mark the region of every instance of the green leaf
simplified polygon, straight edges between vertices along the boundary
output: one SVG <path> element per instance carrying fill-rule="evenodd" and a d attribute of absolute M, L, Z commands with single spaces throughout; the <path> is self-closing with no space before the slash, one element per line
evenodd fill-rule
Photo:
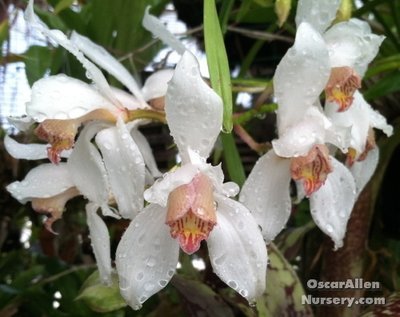
<path fill-rule="evenodd" d="M 53 13 L 46 10 L 43 10 L 37 7 L 35 7 L 35 12 L 40 18 L 49 28 L 54 29 L 58 29 L 66 33 L 67 29 L 67 28 L 63 20 L 58 16 Z"/>
<path fill-rule="evenodd" d="M 305 304 L 303 305 L 301 300 L 303 295 L 305 295 L 303 287 L 296 273 L 274 244 L 269 244 L 269 264 L 267 277 L 266 290 L 262 298 L 257 301 L 257 308 L 259 312 L 264 312 L 259 316 L 313 316 L 311 307 Z"/>
<path fill-rule="evenodd" d="M 246 177 L 240 156 L 236 146 L 234 137 L 232 134 L 228 134 L 222 133 L 220 137 L 222 141 L 223 147 L 223 154 L 224 160 L 230 179 L 241 187 L 245 181 Z"/>
<path fill-rule="evenodd" d="M 196 280 L 190 280 L 176 274 L 171 281 L 172 284 L 187 302 L 187 306 L 191 316 L 197 317 L 204 316 L 227 317 L 234 317 L 233 313 L 229 306 L 208 286 Z"/>
<path fill-rule="evenodd" d="M 58 14 L 62 11 L 68 8 L 73 4 L 75 0 L 61 0 L 56 6 L 54 9 L 54 13 L 57 14 Z"/>
<path fill-rule="evenodd" d="M 392 93 L 400 90 L 400 72 L 396 71 L 394 71 L 378 81 L 367 90 L 364 94 L 364 96 L 366 100 L 371 100 L 384 96 L 386 96 Z"/>
<path fill-rule="evenodd" d="M 212 88 L 221 96 L 224 105 L 223 130 L 228 133 L 232 130 L 233 125 L 232 120 L 232 93 L 230 75 L 230 71 L 226 52 L 223 37 L 221 30 L 214 0 L 204 1 L 204 31 L 206 52 Z"/>
<path fill-rule="evenodd" d="M 125 301 L 120 294 L 118 284 L 117 276 L 113 274 L 112 281 L 112 285 L 108 286 L 104 285 L 100 280 L 98 271 L 95 271 L 85 282 L 79 295 L 76 299 L 80 299 L 84 301 L 89 307 L 95 311 L 104 313 L 109 312 L 115 311 L 127 306 Z"/>
<path fill-rule="evenodd" d="M 367 71 L 366 75 L 364 76 L 364 80 L 369 78 L 375 75 L 382 73 L 382 72 L 396 70 L 400 68 L 400 54 L 395 54 L 381 59 L 377 61 L 371 66 L 369 68 Z"/>
<path fill-rule="evenodd" d="M 45 73 L 50 69 L 51 63 L 51 51 L 48 47 L 36 46 L 31 46 L 24 54 L 24 60 L 26 68 L 26 72 L 29 84 L 32 86 L 33 83 L 44 76 Z"/>

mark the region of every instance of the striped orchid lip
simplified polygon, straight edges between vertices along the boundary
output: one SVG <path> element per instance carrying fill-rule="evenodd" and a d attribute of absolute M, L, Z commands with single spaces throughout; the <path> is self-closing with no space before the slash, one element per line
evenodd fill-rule
<path fill-rule="evenodd" d="M 324 185 L 329 173 L 331 173 L 333 170 L 329 155 L 329 151 L 326 145 L 322 144 L 318 144 L 313 146 L 306 156 L 301 156 L 292 158 L 290 167 L 291 171 L 292 179 L 297 181 L 301 181 L 304 188 L 305 193 L 307 197 L 318 190 Z"/>

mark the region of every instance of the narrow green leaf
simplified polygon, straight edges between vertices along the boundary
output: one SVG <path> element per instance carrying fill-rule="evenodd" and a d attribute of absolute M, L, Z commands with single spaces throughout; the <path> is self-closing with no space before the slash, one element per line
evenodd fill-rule
<path fill-rule="evenodd" d="M 222 33 L 225 34 L 227 30 L 227 27 L 230 15 L 234 4 L 234 0 L 227 0 L 222 3 L 219 16 L 220 16 L 220 21 Z"/>
<path fill-rule="evenodd" d="M 220 26 L 215 4 L 215 0 L 206 0 L 204 3 L 204 31 L 206 52 L 212 88 L 222 97 L 224 107 L 223 131 L 229 133 L 232 129 L 232 95 L 230 75 L 230 71 L 226 52 L 223 37 Z"/>
<path fill-rule="evenodd" d="M 384 96 L 386 96 L 396 91 L 400 91 L 400 73 L 397 71 L 393 71 L 395 72 L 390 73 L 370 87 L 364 94 L 365 99 L 367 100 L 371 100 Z"/>
<path fill-rule="evenodd" d="M 68 8 L 73 4 L 75 0 L 61 0 L 56 6 L 54 9 L 54 13 L 57 14 L 58 14 L 62 11 Z"/>
<path fill-rule="evenodd" d="M 9 22 L 7 18 L 0 23 L 0 47 L 2 47 L 2 43 L 7 39 L 9 30 Z"/>
<path fill-rule="evenodd" d="M 240 156 L 236 146 L 234 138 L 232 134 L 225 134 L 221 134 L 221 138 L 223 146 L 223 155 L 226 166 L 230 179 L 236 183 L 241 187 L 245 181 L 246 177 Z"/>
<path fill-rule="evenodd" d="M 364 76 L 364 80 L 383 72 L 388 71 L 400 69 L 400 54 L 395 54 L 379 60 L 375 62 L 374 63 L 367 71 L 366 75 Z"/>

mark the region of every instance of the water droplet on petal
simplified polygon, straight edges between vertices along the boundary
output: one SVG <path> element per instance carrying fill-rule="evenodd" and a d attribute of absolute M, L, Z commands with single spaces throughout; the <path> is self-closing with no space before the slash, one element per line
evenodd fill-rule
<path fill-rule="evenodd" d="M 227 284 L 228 284 L 228 286 L 235 290 L 238 288 L 238 284 L 234 281 L 233 280 L 229 280 Z"/>

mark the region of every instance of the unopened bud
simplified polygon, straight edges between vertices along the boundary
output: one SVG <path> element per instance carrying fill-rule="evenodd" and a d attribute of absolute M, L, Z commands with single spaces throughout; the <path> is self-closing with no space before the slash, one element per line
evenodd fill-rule
<path fill-rule="evenodd" d="M 291 9 L 291 5 L 292 1 L 290 0 L 276 0 L 275 5 L 275 11 L 278 17 L 278 25 L 281 27 L 286 21 L 289 15 Z"/>

